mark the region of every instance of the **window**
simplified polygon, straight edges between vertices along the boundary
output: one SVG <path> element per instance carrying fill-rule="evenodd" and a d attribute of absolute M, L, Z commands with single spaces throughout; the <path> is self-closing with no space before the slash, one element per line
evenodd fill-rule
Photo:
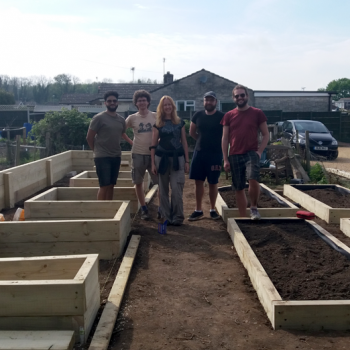
<path fill-rule="evenodd" d="M 181 101 L 176 101 L 177 112 L 178 111 L 194 111 L 195 109 L 195 102 L 194 100 L 190 100 L 186 101 L 185 100 Z"/>

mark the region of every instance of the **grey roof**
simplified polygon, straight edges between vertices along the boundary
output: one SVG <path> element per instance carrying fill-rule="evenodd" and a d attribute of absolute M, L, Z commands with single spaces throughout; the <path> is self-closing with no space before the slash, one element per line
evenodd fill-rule
<path fill-rule="evenodd" d="M 99 98 L 99 95 L 97 94 L 89 94 L 79 93 L 76 93 L 72 94 L 66 94 L 62 95 L 60 102 L 60 104 L 67 104 L 69 105 L 74 104 L 72 105 L 79 104 L 89 104 L 89 102 L 98 98 Z"/>
<path fill-rule="evenodd" d="M 337 101 L 335 102 L 341 102 L 339 101 L 344 102 L 349 102 L 350 101 L 350 97 L 344 97 L 346 98 L 341 98 Z"/>
<path fill-rule="evenodd" d="M 109 83 L 103 83 L 100 85 L 99 92 L 99 97 L 102 98 L 104 94 L 108 91 L 117 91 L 119 95 L 119 99 L 132 99 L 135 91 L 138 90 L 145 90 L 149 92 L 151 92 L 155 90 L 160 87 L 162 87 L 165 85 L 161 84 L 149 84 L 139 83 L 141 84 L 135 83 L 117 83 L 113 84 Z"/>
<path fill-rule="evenodd" d="M 72 106 L 61 106 L 53 105 L 55 106 L 43 105 L 36 105 L 34 108 L 34 112 L 45 112 L 56 111 L 60 112 L 63 109 L 71 110 L 72 108 Z"/>

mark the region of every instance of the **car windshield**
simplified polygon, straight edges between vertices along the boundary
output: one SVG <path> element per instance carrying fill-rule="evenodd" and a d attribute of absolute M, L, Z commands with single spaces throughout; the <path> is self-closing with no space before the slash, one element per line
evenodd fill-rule
<path fill-rule="evenodd" d="M 321 123 L 307 122 L 295 122 L 295 127 L 297 131 L 304 132 L 308 130 L 309 132 L 314 133 L 329 133 L 329 132 L 325 126 Z"/>

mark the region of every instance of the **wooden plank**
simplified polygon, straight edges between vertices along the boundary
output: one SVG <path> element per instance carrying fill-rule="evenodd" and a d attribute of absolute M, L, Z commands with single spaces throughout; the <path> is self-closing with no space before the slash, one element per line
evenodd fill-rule
<path fill-rule="evenodd" d="M 70 181 L 70 187 L 99 187 L 99 182 L 98 178 L 71 178 Z M 134 185 L 131 179 L 122 178 L 118 178 L 117 180 L 117 184 L 114 186 L 115 188 L 120 187 L 133 187 Z"/>
<path fill-rule="evenodd" d="M 14 202 L 15 204 L 14 197 L 12 181 L 12 173 L 10 172 L 8 172 L 3 174 L 4 182 L 4 198 L 5 208 L 9 208 L 14 207 Z"/>
<path fill-rule="evenodd" d="M 150 191 L 149 191 L 145 197 L 145 202 L 148 204 L 150 202 L 157 191 L 158 189 L 158 185 L 153 185 L 153 186 Z"/>
<path fill-rule="evenodd" d="M 74 219 L 83 218 L 89 219 L 94 218 L 101 218 L 112 219 L 123 203 L 123 201 L 42 201 L 34 200 L 36 201 L 25 202 L 24 207 L 26 215 L 26 219 L 34 220 L 38 218 L 43 219 L 54 219 L 63 218 L 67 219 L 70 218 Z M 29 208 L 29 214 L 27 213 Z"/>
<path fill-rule="evenodd" d="M 30 202 L 35 201 L 40 199 L 42 201 L 46 200 L 50 200 L 52 201 L 57 200 L 58 194 L 57 187 L 56 187 L 48 190 L 35 196 L 25 202 Z"/>
<path fill-rule="evenodd" d="M 350 319 L 350 305 L 349 300 L 326 301 L 320 300 L 315 301 L 273 301 L 273 304 L 275 316 L 275 329 L 292 329 L 312 331 L 319 331 L 327 329 L 342 331 L 345 331 L 349 329 Z"/>
<path fill-rule="evenodd" d="M 119 241 L 119 233 L 120 221 L 113 219 L 75 220 L 26 221 L 18 222 L 2 222 L 0 226 L 0 251 L 3 249 L 11 248 L 12 244 L 33 243 L 37 244 L 50 243 L 49 246 L 54 246 L 60 242 L 62 243 L 66 242 L 72 244 L 87 244 L 99 241 Z"/>
<path fill-rule="evenodd" d="M 227 230 L 229 234 L 242 263 L 246 269 L 260 301 L 263 306 L 272 325 L 274 325 L 274 312 L 271 300 L 282 300 L 279 294 L 250 246 L 239 228 L 236 221 L 232 219 L 228 219 Z"/>
<path fill-rule="evenodd" d="M 49 331 L 0 331 L 0 350 L 29 350 L 33 349 L 38 350 L 72 350 L 74 343 L 74 331 L 63 331 L 51 330 Z"/>
<path fill-rule="evenodd" d="M 350 237 L 350 219 L 348 218 L 341 218 L 340 221 L 340 229 L 343 233 L 349 237 Z"/>
<path fill-rule="evenodd" d="M 58 192 L 58 200 L 96 200 L 97 196 L 97 193 L 99 189 L 98 187 L 92 188 L 94 187 L 83 187 L 79 188 L 61 187 L 62 188 L 57 188 Z M 134 187 L 126 187 L 122 188 L 115 188 L 114 193 L 113 200 L 132 200 L 136 198 L 136 195 Z M 40 197 L 37 198 L 40 200 Z"/>
<path fill-rule="evenodd" d="M 126 241 L 131 229 L 130 210 L 131 206 L 130 202 L 124 202 L 123 204 L 115 216 L 114 219 L 119 221 L 120 222 L 119 231 L 119 255 L 122 255 L 126 242 Z"/>
<path fill-rule="evenodd" d="M 120 249 L 119 246 L 119 241 L 113 241 L 108 240 L 104 241 L 96 241 L 88 242 L 74 241 L 34 243 L 1 243 L 0 248 L 0 257 L 16 257 L 21 256 L 25 257 L 55 255 L 78 254 L 94 254 L 98 253 L 100 259 L 113 259 L 118 257 Z"/>
<path fill-rule="evenodd" d="M 91 342 L 90 345 L 89 350 L 106 350 L 108 346 L 114 327 L 125 290 L 140 241 L 140 236 L 132 235 L 129 245 L 124 257 L 116 278 L 113 285 L 106 304 Z"/>
<path fill-rule="evenodd" d="M 2 281 L 15 280 L 29 280 L 70 279 L 74 278 L 86 259 L 83 257 L 78 258 L 62 259 L 59 258 L 55 259 L 15 259 L 0 259 L 0 286 L 2 285 Z"/>
<path fill-rule="evenodd" d="M 53 173 L 52 160 L 50 159 L 48 160 L 46 160 L 46 172 L 47 182 L 47 186 L 52 186 L 54 182 L 53 177 Z"/>

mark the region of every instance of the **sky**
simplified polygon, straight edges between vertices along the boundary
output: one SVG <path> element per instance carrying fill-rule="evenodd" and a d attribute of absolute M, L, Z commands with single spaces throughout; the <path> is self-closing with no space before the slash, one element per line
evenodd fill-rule
<path fill-rule="evenodd" d="M 298 90 L 313 91 L 326 86 L 332 80 L 350 76 L 350 0 L 247 0 L 243 1 L 231 0 L 180 0 L 174 1 L 162 0 L 108 0 L 0 0 L 0 75 L 22 77 L 45 76 L 50 78 L 63 73 L 77 76 L 82 82 L 109 79 L 113 82 L 130 82 L 133 77 L 131 67 L 135 68 L 134 79 L 148 78 L 162 82 L 164 69 L 174 74 L 174 79 L 180 79 L 203 68 L 237 83 L 243 84 L 254 90 Z"/>

